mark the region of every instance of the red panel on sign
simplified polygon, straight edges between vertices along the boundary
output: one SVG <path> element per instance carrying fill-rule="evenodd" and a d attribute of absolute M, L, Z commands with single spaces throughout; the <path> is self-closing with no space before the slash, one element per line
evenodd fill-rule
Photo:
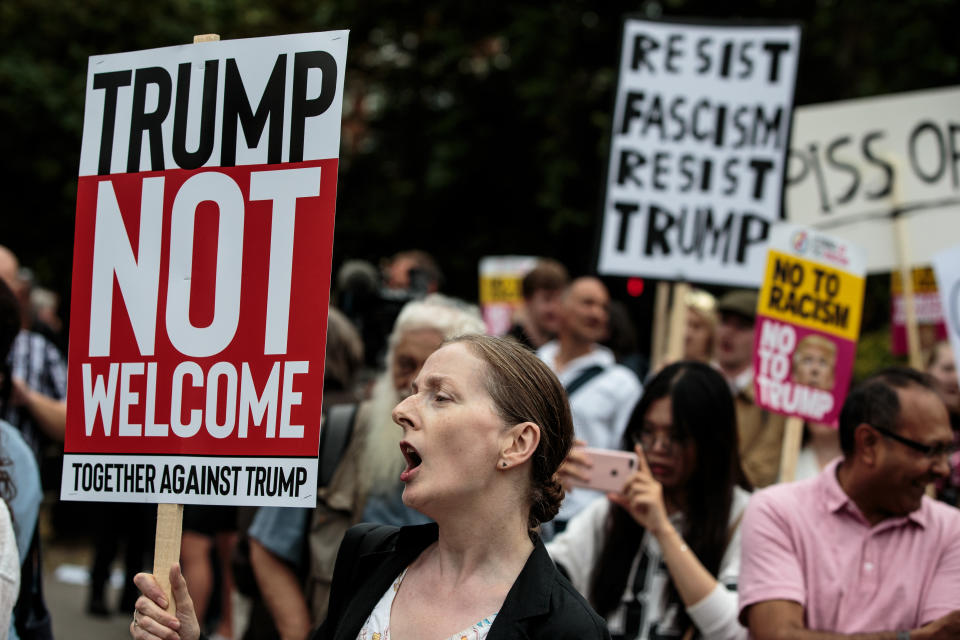
<path fill-rule="evenodd" d="M 80 177 L 79 181 L 72 298 L 66 453 L 137 453 L 206 455 L 315 456 L 318 446 L 326 324 L 338 161 L 331 159 L 298 163 Z"/>

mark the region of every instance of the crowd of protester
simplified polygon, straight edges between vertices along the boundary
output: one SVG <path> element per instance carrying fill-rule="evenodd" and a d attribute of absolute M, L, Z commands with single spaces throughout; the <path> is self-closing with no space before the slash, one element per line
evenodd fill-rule
<path fill-rule="evenodd" d="M 754 400 L 752 372 L 756 291 L 732 290 L 719 297 L 694 289 L 683 300 L 687 313 L 682 359 L 651 371 L 626 314 L 619 314 L 602 280 L 574 277 L 556 260 L 542 259 L 522 282 L 523 302 L 506 341 L 449 341 L 485 332 L 477 306 L 443 295 L 443 273 L 425 251 L 403 251 L 377 267 L 361 261 L 346 262 L 335 280 L 328 325 L 317 505 L 314 509 L 201 506 L 186 508 L 180 567 L 171 576 L 179 617 L 165 617 L 156 585 L 136 573 L 150 566 L 151 514 L 132 505 L 98 505 L 88 607 L 90 615 L 134 614 L 134 638 L 163 637 L 162 629 L 184 638 L 305 640 L 319 626 L 316 638 L 337 637 L 352 625 L 382 639 L 382 606 L 409 629 L 424 628 L 420 586 L 437 579 L 453 540 L 489 550 L 495 540 L 505 549 L 489 567 L 483 561 L 463 578 L 472 604 L 459 612 L 437 595 L 436 629 L 460 629 L 475 607 L 486 607 L 467 637 L 483 638 L 492 625 L 533 624 L 521 637 L 663 638 L 826 638 L 828 634 L 871 633 L 894 640 L 960 638 L 960 391 L 953 353 L 945 341 L 931 347 L 924 373 L 901 367 L 879 371 L 851 389 L 836 425 L 806 423 L 794 482 L 779 481 L 785 417 L 763 410 Z M 0 311 L 5 359 L 0 375 L 0 623 L 12 638 L 51 638 L 42 590 L 42 547 L 36 524 L 43 490 L 55 495 L 48 452 L 61 446 L 64 432 L 66 370 L 54 298 L 40 293 L 10 250 L 0 246 Z M 461 383 L 509 423 L 537 425 L 537 441 L 519 426 L 508 454 L 462 460 L 443 482 L 459 499 L 447 501 L 442 485 L 416 500 L 400 478 L 421 463 L 421 452 L 400 454 L 399 442 L 421 428 L 425 374 L 460 376 L 472 366 L 486 372 L 480 381 L 467 376 Z M 410 543 L 399 577 L 384 565 L 387 602 L 344 575 L 344 554 L 365 549 L 394 552 Z M 617 493 L 575 488 L 593 465 L 585 447 L 637 452 L 639 466 Z M 118 604 L 106 602 L 106 579 L 121 544 L 127 578 Z M 555 590 L 537 625 L 525 620 L 537 586 Z M 511 579 L 484 590 L 471 583 L 487 570 L 505 572 Z M 534 385 L 527 401 L 504 393 L 497 385 Z M 362 540 L 351 538 L 360 522 L 404 528 L 399 539 L 394 529 L 366 529 Z M 342 591 L 370 604 L 359 620 Z M 487 429 L 473 410 L 469 429 Z M 432 442 L 440 458 L 454 453 Z M 488 462 L 501 472 L 485 475 Z"/>

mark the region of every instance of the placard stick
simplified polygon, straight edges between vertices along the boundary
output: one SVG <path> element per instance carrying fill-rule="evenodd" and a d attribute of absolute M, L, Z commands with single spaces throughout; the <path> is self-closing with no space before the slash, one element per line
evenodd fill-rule
<path fill-rule="evenodd" d="M 690 285 L 684 282 L 678 282 L 673 285 L 672 305 L 671 309 L 665 362 L 674 362 L 682 359 L 684 351 L 684 340 L 686 328 L 686 302 L 690 289 Z"/>
<path fill-rule="evenodd" d="M 897 237 L 897 242 L 900 261 L 900 268 L 902 287 L 902 297 L 905 314 L 906 333 L 910 366 L 918 370 L 923 370 L 923 364 L 914 296 L 913 275 L 908 259 L 907 246 L 907 229 L 902 217 L 898 215 L 895 219 L 894 232 Z"/>
<path fill-rule="evenodd" d="M 182 532 L 183 504 L 157 504 L 157 521 L 155 537 L 155 549 L 153 569 L 153 575 L 162 589 L 168 601 L 167 613 L 175 615 L 175 605 L 169 578 L 170 568 L 174 563 L 179 562 Z M 220 41 L 220 34 L 200 34 L 193 37 L 194 44 L 204 42 Z"/>
<path fill-rule="evenodd" d="M 175 605 L 172 595 L 172 589 L 169 577 L 170 567 L 179 560 L 181 543 L 183 504 L 158 504 L 153 574 L 168 600 L 168 613 L 175 614 Z"/>
<path fill-rule="evenodd" d="M 655 296 L 651 348 L 651 371 L 660 370 L 666 348 L 667 314 L 670 292 L 670 283 L 662 280 L 657 282 Z"/>
<path fill-rule="evenodd" d="M 780 468 L 780 482 L 792 482 L 796 476 L 796 470 L 798 458 L 802 442 L 803 432 L 803 419 L 798 417 L 788 417 L 785 424 L 782 445 Z"/>

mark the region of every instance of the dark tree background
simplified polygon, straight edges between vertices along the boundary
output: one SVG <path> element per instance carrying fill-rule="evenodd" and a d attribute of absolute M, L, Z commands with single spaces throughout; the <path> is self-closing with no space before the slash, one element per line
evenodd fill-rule
<path fill-rule="evenodd" d="M 488 2 L 439 0 L 367 2 L 356 0 L 155 0 L 147 3 L 106 0 L 5 0 L 0 5 L 0 150 L 5 202 L 0 241 L 14 249 L 44 284 L 69 299 L 75 195 L 88 56 L 191 42 L 195 33 L 215 32 L 230 38 L 345 28 L 350 31 L 333 268 L 349 257 L 375 261 L 400 249 L 419 247 L 434 253 L 447 273 L 448 291 L 473 300 L 477 292 L 477 260 L 483 255 L 513 253 L 547 255 L 564 261 L 574 273 L 590 272 L 613 96 L 622 14 L 677 17 L 756 18 L 798 21 L 804 26 L 797 100 L 798 105 L 958 83 L 960 56 L 957 37 L 958 3 L 947 0 L 871 1 L 753 1 L 749 2 L 580 0 Z M 866 327 L 889 316 L 881 299 L 865 310 Z M 871 291 L 885 291 L 885 284 L 872 283 Z"/>

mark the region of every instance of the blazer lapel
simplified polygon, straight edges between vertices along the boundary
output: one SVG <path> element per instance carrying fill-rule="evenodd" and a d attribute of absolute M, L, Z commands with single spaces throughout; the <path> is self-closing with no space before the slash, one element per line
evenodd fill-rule
<path fill-rule="evenodd" d="M 538 538 L 534 549 L 507 595 L 503 605 L 490 629 L 487 640 L 514 640 L 528 637 L 526 632 L 527 626 L 522 622 L 529 618 L 544 615 L 550 612 L 550 604 L 554 582 L 555 567 L 546 550 L 542 541 Z"/>
<path fill-rule="evenodd" d="M 413 562 L 426 547 L 437 539 L 436 524 L 430 524 L 401 530 L 395 543 L 384 548 L 360 554 L 354 566 L 354 577 L 351 581 L 357 588 L 341 617 L 334 640 L 355 640 L 362 626 L 369 616 L 373 608 L 403 569 Z"/>

